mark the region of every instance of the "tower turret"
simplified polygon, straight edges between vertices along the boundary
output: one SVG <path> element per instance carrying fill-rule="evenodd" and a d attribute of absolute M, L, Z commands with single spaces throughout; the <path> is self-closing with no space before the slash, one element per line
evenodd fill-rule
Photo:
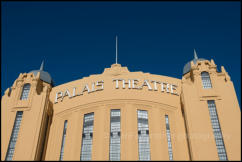
<path fill-rule="evenodd" d="M 48 72 L 43 71 L 43 61 L 39 70 L 34 70 L 28 73 L 21 73 L 12 86 L 6 90 L 4 96 L 2 96 L 1 109 L 1 123 L 2 137 L 2 150 L 1 159 L 4 160 L 41 160 L 46 139 L 46 137 L 52 113 L 52 107 L 49 101 L 49 95 L 53 85 L 53 82 Z"/>
<path fill-rule="evenodd" d="M 195 49 L 194 51 L 194 59 L 186 64 L 183 70 L 182 85 L 181 100 L 188 137 L 189 146 L 191 155 L 191 160 L 238 160 L 241 158 L 240 149 L 241 134 L 240 119 L 240 110 L 233 84 L 223 66 L 221 67 L 222 71 L 220 72 L 217 71 L 217 66 L 212 58 L 211 61 L 202 58 L 198 58 Z M 199 152 L 194 151 L 196 150 L 200 150 Z"/>

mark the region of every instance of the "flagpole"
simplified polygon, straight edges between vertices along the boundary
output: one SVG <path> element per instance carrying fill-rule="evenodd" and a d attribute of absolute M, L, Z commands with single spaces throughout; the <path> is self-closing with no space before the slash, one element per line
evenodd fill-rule
<path fill-rule="evenodd" d="M 117 63 L 118 52 L 118 48 L 117 41 L 118 43 L 117 34 L 116 36 L 116 65 Z"/>

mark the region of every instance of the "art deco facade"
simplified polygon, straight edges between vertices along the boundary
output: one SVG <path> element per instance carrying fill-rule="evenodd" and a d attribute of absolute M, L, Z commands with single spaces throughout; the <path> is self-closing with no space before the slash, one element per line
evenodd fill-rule
<path fill-rule="evenodd" d="M 110 68 L 106 68 L 102 74 L 94 75 L 53 87 L 52 79 L 49 74 L 43 70 L 43 65 L 39 70 L 35 70 L 28 73 L 21 73 L 12 86 L 6 90 L 1 103 L 1 160 L 241 160 L 241 113 L 232 81 L 222 65 L 219 73 L 213 60 L 197 59 L 196 54 L 194 59 L 186 64 L 184 68 L 182 79 L 140 72 L 130 72 L 127 67 L 123 67 L 119 64 L 113 64 Z"/>

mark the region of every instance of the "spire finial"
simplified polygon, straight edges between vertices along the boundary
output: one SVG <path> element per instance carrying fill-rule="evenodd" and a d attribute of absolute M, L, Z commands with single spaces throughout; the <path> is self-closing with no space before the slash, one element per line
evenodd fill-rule
<path fill-rule="evenodd" d="M 45 60 L 43 60 L 40 67 L 40 70 L 43 71 L 44 61 Z"/>
<path fill-rule="evenodd" d="M 196 59 L 197 61 L 198 58 L 195 48 L 194 51 L 194 59 Z"/>
<path fill-rule="evenodd" d="M 118 38 L 116 34 L 116 63 L 117 65 L 118 52 Z"/>

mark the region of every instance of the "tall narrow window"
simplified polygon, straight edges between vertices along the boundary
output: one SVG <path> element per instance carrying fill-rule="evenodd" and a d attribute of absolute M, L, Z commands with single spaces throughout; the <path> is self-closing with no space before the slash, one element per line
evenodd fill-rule
<path fill-rule="evenodd" d="M 173 156 L 172 147 L 171 140 L 170 129 L 168 115 L 165 115 L 166 127 L 166 132 L 167 136 L 168 146 L 169 160 L 173 160 Z"/>
<path fill-rule="evenodd" d="M 149 135 L 148 118 L 148 115 L 147 111 L 143 110 L 138 110 L 138 135 L 139 151 L 139 160 L 150 160 L 150 152 Z"/>
<path fill-rule="evenodd" d="M 23 112 L 24 111 L 17 111 L 14 124 L 12 132 L 10 139 L 6 156 L 5 161 L 10 161 L 12 160 L 15 148 L 15 146 L 16 144 L 19 131 L 22 118 Z"/>
<path fill-rule="evenodd" d="M 218 155 L 220 160 L 227 160 L 226 150 L 225 149 L 222 133 L 220 127 L 219 121 L 218 118 L 215 104 L 214 100 L 208 100 L 207 102 L 208 104 L 209 112 L 212 125 L 214 135 L 217 149 Z"/>
<path fill-rule="evenodd" d="M 29 93 L 30 89 L 30 84 L 28 83 L 24 85 L 22 91 L 21 98 L 19 99 L 23 100 L 27 100 L 28 98 Z"/>
<path fill-rule="evenodd" d="M 112 111 L 111 109 L 110 120 L 110 152 L 109 157 L 110 155 L 110 160 L 115 160 L 120 161 L 120 110 L 118 109 L 113 109 Z"/>
<path fill-rule="evenodd" d="M 61 147 L 60 156 L 59 160 L 62 161 L 63 159 L 64 151 L 64 147 L 66 136 L 67 124 L 67 120 L 65 120 L 64 125 L 63 131 L 62 142 Z"/>
<path fill-rule="evenodd" d="M 90 114 L 85 114 L 84 116 L 83 127 L 82 142 L 81 155 L 80 159 L 83 160 L 91 160 L 92 150 L 92 145 L 93 129 L 94 113 L 88 113 Z"/>
<path fill-rule="evenodd" d="M 203 88 L 206 89 L 212 88 L 212 86 L 209 74 L 208 72 L 202 72 L 201 75 L 202 80 Z"/>

